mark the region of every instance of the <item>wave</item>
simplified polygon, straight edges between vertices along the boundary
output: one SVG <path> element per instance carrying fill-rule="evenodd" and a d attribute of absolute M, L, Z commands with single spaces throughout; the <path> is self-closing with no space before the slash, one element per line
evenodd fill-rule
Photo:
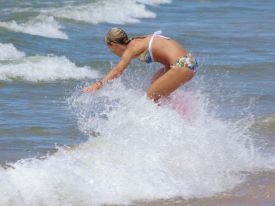
<path fill-rule="evenodd" d="M 33 56 L 29 57 L 25 57 L 19 60 L 6 63 L 0 63 L 0 80 L 4 80 L 21 79 L 27 81 L 35 82 L 42 81 L 51 81 L 72 79 L 95 78 L 99 77 L 99 73 L 95 70 L 91 70 L 88 66 L 80 67 L 76 66 L 75 64 L 65 57 L 49 56 Z"/>
<path fill-rule="evenodd" d="M 93 24 L 106 23 L 117 24 L 134 23 L 138 23 L 141 18 L 155 18 L 156 14 L 147 9 L 146 5 L 156 5 L 164 3 L 170 3 L 172 2 L 169 0 L 105 0 L 103 1 L 97 1 L 90 3 L 84 3 L 76 5 L 72 5 L 72 2 L 63 2 L 64 6 L 59 7 L 35 8 L 30 7 L 24 8 L 17 8 L 10 11 L 18 14 L 21 12 L 25 13 L 30 12 L 40 13 L 40 15 L 33 17 L 29 17 L 29 20 L 18 23 L 14 20 L 6 22 L 0 22 L 0 26 L 15 32 L 18 32 L 41 36 L 49 38 L 68 39 L 68 35 L 62 30 L 62 26 L 60 24 L 55 18 L 60 18 L 89 23 Z"/>
<path fill-rule="evenodd" d="M 89 23 L 93 24 L 106 23 L 117 24 L 134 23 L 138 23 L 140 18 L 155 18 L 156 14 L 149 10 L 145 5 L 156 5 L 166 3 L 171 3 L 171 0 L 105 0 L 103 1 L 97 1 L 90 3 L 84 3 L 77 5 L 67 5 L 58 8 L 54 8 L 40 9 L 39 12 L 54 16 L 54 17 Z M 66 3 L 69 4 L 69 2 Z"/>
<path fill-rule="evenodd" d="M 23 57 L 25 57 L 25 54 L 24 53 L 19 51 L 15 48 L 13 44 L 9 43 L 10 44 L 4 44 L 0 43 L 0 61 L 7 60 L 14 60 L 19 59 Z"/>
<path fill-rule="evenodd" d="M 136 0 L 136 2 L 137 2 L 150 5 L 167 4 L 172 2 L 172 0 Z"/>
<path fill-rule="evenodd" d="M 68 19 L 85 22 L 93 24 L 106 23 L 118 24 L 131 23 L 135 23 L 139 22 L 139 18 L 155 18 L 156 16 L 152 11 L 147 10 L 144 4 L 137 3 L 136 1 L 126 0 L 120 1 L 122 0 L 112 0 L 106 1 L 99 1 L 87 4 L 76 6 L 68 6 L 51 11 L 51 14 L 56 17 Z"/>
<path fill-rule="evenodd" d="M 26 33 L 28 34 L 41 36 L 50 38 L 67 39 L 69 39 L 68 38 L 67 34 L 60 30 L 62 29 L 62 28 L 60 24 L 51 16 L 40 15 L 24 23 L 17 23 L 17 22 L 13 20 L 9 22 L 0 22 L 0 27 L 2 27 L 10 30 L 16 32 Z"/>
<path fill-rule="evenodd" d="M 80 205 L 125 204 L 140 200 L 150 200 L 168 198 L 179 196 L 186 199 L 196 197 L 205 197 L 231 189 L 245 180 L 245 172 L 251 172 L 270 166 L 270 160 L 259 153 L 252 140 L 252 135 L 248 130 L 247 121 L 231 122 L 217 118 L 214 112 L 210 112 L 207 97 L 196 90 L 185 91 L 183 95 L 183 103 L 189 112 L 186 116 L 182 116 L 168 104 L 157 106 L 146 98 L 142 90 L 130 88 L 126 88 L 122 81 L 118 80 L 94 94 L 81 94 L 77 91 L 68 99 L 68 103 L 78 120 L 79 129 L 84 133 L 90 135 L 89 140 L 75 148 L 68 149 L 62 148 L 55 154 L 47 157 L 43 160 L 33 159 L 22 160 L 10 165 L 5 169 L 0 169 L 1 194 L 0 205 Z M 180 91 L 174 95 L 182 95 Z"/>

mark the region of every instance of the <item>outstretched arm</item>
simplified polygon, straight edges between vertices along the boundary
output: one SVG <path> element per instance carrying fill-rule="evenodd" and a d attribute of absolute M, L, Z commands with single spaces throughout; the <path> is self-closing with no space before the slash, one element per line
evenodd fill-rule
<path fill-rule="evenodd" d="M 128 66 L 133 58 L 133 56 L 132 52 L 128 51 L 125 51 L 119 63 L 113 68 L 112 68 L 110 72 L 108 72 L 106 76 L 101 80 L 95 83 L 88 87 L 85 87 L 83 90 L 83 92 L 87 93 L 90 92 L 95 91 L 99 89 L 105 84 L 114 79 L 120 76 L 123 72 Z"/>

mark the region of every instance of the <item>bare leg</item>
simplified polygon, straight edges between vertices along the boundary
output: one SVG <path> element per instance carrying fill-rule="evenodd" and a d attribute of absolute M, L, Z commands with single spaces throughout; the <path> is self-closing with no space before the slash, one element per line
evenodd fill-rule
<path fill-rule="evenodd" d="M 159 78 L 166 73 L 169 69 L 170 68 L 162 67 L 161 69 L 156 72 L 151 80 L 151 84 L 152 84 Z"/>
<path fill-rule="evenodd" d="M 155 80 L 149 88 L 147 92 L 148 97 L 156 102 L 162 97 L 165 97 L 169 95 L 179 87 L 187 82 L 193 78 L 194 74 L 195 73 L 188 68 L 184 68 L 176 67 L 171 69 Z"/>

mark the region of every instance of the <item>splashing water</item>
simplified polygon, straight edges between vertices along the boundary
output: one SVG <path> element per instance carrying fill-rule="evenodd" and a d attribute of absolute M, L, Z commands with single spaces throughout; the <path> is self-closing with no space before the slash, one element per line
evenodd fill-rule
<path fill-rule="evenodd" d="M 246 127 L 239 123 L 230 123 L 218 118 L 212 113 L 208 111 L 208 106 L 205 96 L 195 91 L 186 91 L 184 95 L 192 104 L 192 112 L 184 118 L 168 104 L 161 106 L 154 104 L 146 98 L 143 91 L 125 88 L 122 83 L 117 81 L 113 85 L 109 85 L 95 94 L 80 94 L 76 92 L 68 100 L 70 106 L 77 116 L 80 130 L 85 133 L 90 135 L 90 139 L 76 148 L 68 150 L 62 148 L 54 155 L 42 160 L 34 159 L 22 160 L 10 165 L 11 168 L 0 170 L 1 193 L 0 205 L 14 204 L 19 205 L 35 205 L 39 204 L 62 205 L 74 204 L 81 205 L 98 205 L 106 203 L 129 203 L 136 200 L 147 200 L 180 196 L 185 198 L 209 196 L 232 188 L 245 179 L 244 171 L 252 171 L 256 168 L 266 166 L 262 158 L 254 147 Z"/>

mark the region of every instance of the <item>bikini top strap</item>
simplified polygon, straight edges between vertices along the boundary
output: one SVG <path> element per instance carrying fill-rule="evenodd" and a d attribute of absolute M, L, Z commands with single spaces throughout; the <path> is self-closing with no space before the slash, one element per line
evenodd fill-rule
<path fill-rule="evenodd" d="M 153 62 L 154 60 L 152 52 L 152 43 L 155 36 L 157 36 L 161 37 L 165 39 L 169 39 L 171 38 L 167 37 L 161 35 L 162 31 L 161 30 L 157 30 L 159 31 L 154 32 L 150 40 L 148 49 L 152 60 Z"/>
<path fill-rule="evenodd" d="M 153 63 L 154 59 L 152 52 L 152 44 L 153 40 L 156 35 L 159 35 L 163 32 L 160 30 L 155 32 L 154 32 L 150 40 L 149 44 L 149 48 L 148 49 Z"/>
<path fill-rule="evenodd" d="M 158 36 L 165 39 L 169 39 L 171 38 L 161 35 L 162 31 L 160 30 L 153 33 L 155 34 L 152 35 L 157 36 Z"/>

